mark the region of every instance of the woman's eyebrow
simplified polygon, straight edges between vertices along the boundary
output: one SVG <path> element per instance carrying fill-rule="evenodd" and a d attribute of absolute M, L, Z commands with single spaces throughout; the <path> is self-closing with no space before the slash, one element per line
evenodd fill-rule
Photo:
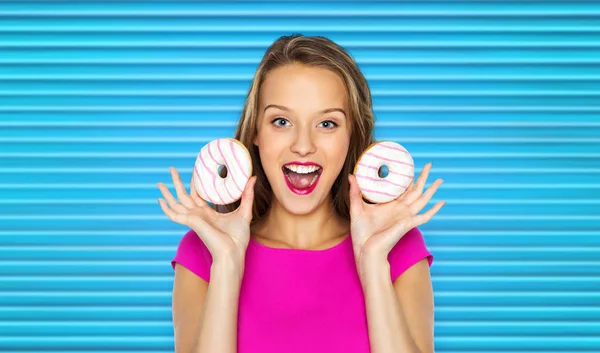
<path fill-rule="evenodd" d="M 322 114 L 324 114 L 336 111 L 340 112 L 346 116 L 346 112 L 341 108 L 329 108 L 321 111 Z"/>
<path fill-rule="evenodd" d="M 264 108 L 263 112 L 267 110 L 269 108 L 275 108 L 286 111 L 293 111 L 289 108 L 284 106 L 273 104 L 269 104 Z"/>
<path fill-rule="evenodd" d="M 270 105 L 267 105 L 263 111 L 263 112 L 267 110 L 269 108 L 277 108 L 284 111 L 292 112 L 293 110 L 287 107 L 280 105 L 272 104 L 268 104 Z M 346 116 L 346 112 L 341 108 L 328 108 L 321 111 L 319 113 L 324 114 L 336 111 L 343 113 L 345 117 Z"/>

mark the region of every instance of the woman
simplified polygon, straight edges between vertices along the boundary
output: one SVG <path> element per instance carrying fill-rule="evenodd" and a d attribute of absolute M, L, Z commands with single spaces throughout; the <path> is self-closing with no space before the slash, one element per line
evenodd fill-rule
<path fill-rule="evenodd" d="M 192 183 L 189 196 L 176 170 L 170 168 L 178 199 L 174 198 L 163 183 L 157 184 L 166 200 L 158 199 L 162 210 L 173 221 L 192 228 L 181 241 L 172 263 L 175 273 L 172 308 L 176 351 L 222 353 L 267 352 L 433 352 L 433 297 L 429 268 L 433 259 L 416 227 L 428 221 L 445 203 L 440 201 L 426 212 L 419 214 L 443 181 L 437 179 L 424 193 L 424 188 L 431 164 L 425 166 L 420 176 L 401 197 L 384 205 L 364 202 L 352 172 L 359 156 L 374 141 L 372 136 L 374 121 L 371 95 L 367 82 L 354 61 L 345 50 L 324 37 L 282 36 L 268 49 L 255 74 L 235 136 L 247 147 L 252 158 L 254 174 L 247 183 L 241 200 L 223 210 L 212 208 L 197 196 Z M 293 173 L 291 164 L 315 163 L 318 167 L 317 180 Z"/>

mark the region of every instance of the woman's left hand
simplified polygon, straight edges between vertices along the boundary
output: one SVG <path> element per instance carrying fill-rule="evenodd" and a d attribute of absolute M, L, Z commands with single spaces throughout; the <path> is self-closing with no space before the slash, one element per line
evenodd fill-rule
<path fill-rule="evenodd" d="M 395 245 L 408 231 L 429 221 L 441 208 L 446 202 L 438 201 L 433 207 L 423 214 L 418 214 L 428 203 L 444 180 L 438 179 L 423 193 L 426 181 L 432 164 L 428 163 L 423 169 L 416 183 L 412 183 L 401 196 L 392 201 L 381 204 L 368 204 L 363 199 L 354 175 L 349 175 L 350 187 L 350 200 L 351 234 L 355 258 L 361 280 L 363 280 L 365 273 L 370 271 L 370 266 L 388 265 L 387 256 Z"/>

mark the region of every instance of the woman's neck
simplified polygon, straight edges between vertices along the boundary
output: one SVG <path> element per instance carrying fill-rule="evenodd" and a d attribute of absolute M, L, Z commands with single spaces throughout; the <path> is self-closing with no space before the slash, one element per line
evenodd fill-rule
<path fill-rule="evenodd" d="M 274 200 L 270 209 L 266 217 L 252 230 L 252 234 L 262 242 L 269 246 L 299 249 L 309 249 L 314 250 L 325 249 L 337 244 L 349 233 L 349 222 L 338 216 L 334 209 L 331 199 L 329 199 L 312 212 L 305 215 L 296 215 L 289 212 L 278 202 Z"/>

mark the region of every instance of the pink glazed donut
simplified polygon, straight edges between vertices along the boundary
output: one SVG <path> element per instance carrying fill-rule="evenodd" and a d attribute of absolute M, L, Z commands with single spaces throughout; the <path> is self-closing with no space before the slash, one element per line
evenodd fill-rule
<path fill-rule="evenodd" d="M 252 166 L 251 157 L 247 149 L 240 141 L 230 138 L 223 138 L 214 140 L 204 146 L 199 153 L 194 166 L 193 181 L 197 192 L 200 197 L 208 202 L 218 205 L 230 204 L 240 199 L 246 184 L 252 174 Z M 219 172 L 219 168 L 223 166 L 226 167 L 226 176 L 222 177 Z"/>
<path fill-rule="evenodd" d="M 373 203 L 385 203 L 393 200 L 400 196 L 407 189 L 414 177 L 414 162 L 412 157 L 404 147 L 397 143 L 390 141 L 382 141 L 371 145 L 362 153 L 353 171 L 362 194 L 364 198 Z M 379 171 L 382 166 L 388 167 L 388 175 L 384 177 L 380 176 Z"/>

